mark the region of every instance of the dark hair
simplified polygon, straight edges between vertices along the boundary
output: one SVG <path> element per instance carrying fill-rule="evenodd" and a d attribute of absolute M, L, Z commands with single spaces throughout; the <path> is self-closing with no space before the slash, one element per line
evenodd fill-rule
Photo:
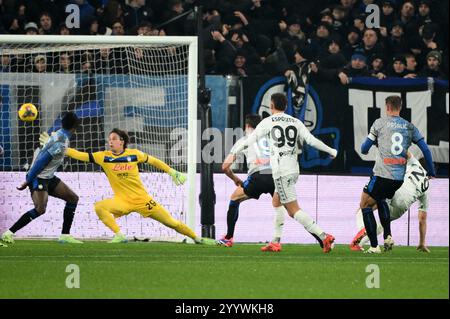
<path fill-rule="evenodd" d="M 247 124 L 251 126 L 252 128 L 256 128 L 259 123 L 260 123 L 262 119 L 260 115 L 258 114 L 247 114 L 245 118 L 245 124 Z"/>
<path fill-rule="evenodd" d="M 63 129 L 69 130 L 72 129 L 76 129 L 79 125 L 81 122 L 80 120 L 74 112 L 67 112 L 62 118 L 62 125 Z"/>
<path fill-rule="evenodd" d="M 124 140 L 124 149 L 126 149 L 128 144 L 130 140 L 130 138 L 127 132 L 123 130 L 117 129 L 119 128 L 114 128 L 109 134 L 115 133 L 115 134 L 119 135 L 120 138 L 123 142 Z"/>
<path fill-rule="evenodd" d="M 286 110 L 287 104 L 287 100 L 286 96 L 282 93 L 276 93 L 271 95 L 271 100 L 273 103 L 275 109 L 281 111 L 282 111 Z"/>
<path fill-rule="evenodd" d="M 400 110 L 402 107 L 402 101 L 401 97 L 397 96 L 388 96 L 385 100 L 386 105 L 388 105 L 395 110 Z"/>

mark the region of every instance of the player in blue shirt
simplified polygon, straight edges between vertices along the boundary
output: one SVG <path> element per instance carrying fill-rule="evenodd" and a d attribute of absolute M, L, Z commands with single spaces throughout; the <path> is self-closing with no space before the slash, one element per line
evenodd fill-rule
<path fill-rule="evenodd" d="M 14 243 L 13 235 L 32 221 L 45 213 L 49 195 L 64 200 L 66 204 L 64 209 L 62 234 L 58 242 L 67 243 L 82 243 L 70 236 L 70 230 L 79 198 L 72 190 L 55 175 L 57 168 L 63 164 L 64 155 L 69 145 L 69 140 L 80 123 L 78 117 L 72 112 L 67 112 L 62 119 L 62 128 L 55 133 L 44 146 L 34 160 L 30 169 L 26 176 L 26 180 L 17 190 L 24 190 L 29 186 L 34 208 L 23 214 L 15 224 L 7 231 L 2 235 L 1 240 L 5 243 Z"/>
<path fill-rule="evenodd" d="M 377 144 L 378 148 L 375 165 L 369 182 L 364 189 L 361 198 L 360 207 L 362 211 L 364 223 L 371 245 L 367 253 L 380 253 L 381 251 L 378 245 L 375 220 L 372 208 L 376 203 L 378 208 L 379 218 L 384 230 L 384 251 L 391 250 L 394 243 L 391 233 L 390 224 L 390 214 L 386 199 L 391 199 L 397 190 L 402 186 L 406 169 L 408 148 L 414 143 L 418 145 L 424 155 L 428 168 L 429 176 L 435 176 L 435 172 L 432 159 L 431 153 L 421 134 L 414 125 L 400 117 L 400 113 L 402 106 L 402 101 L 400 97 L 396 96 L 390 96 L 385 99 L 386 105 L 386 112 L 387 116 L 376 120 L 371 127 L 370 132 L 366 140 L 361 147 L 361 151 L 364 155 L 368 153 L 372 145 Z"/>

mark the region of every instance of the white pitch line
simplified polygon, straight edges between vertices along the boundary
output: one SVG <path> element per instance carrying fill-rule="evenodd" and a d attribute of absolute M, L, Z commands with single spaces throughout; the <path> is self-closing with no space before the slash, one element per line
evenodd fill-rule
<path fill-rule="evenodd" d="M 170 260 L 166 261 L 144 260 L 135 260 L 131 261 L 114 261 L 115 262 L 121 263 L 125 262 L 130 263 L 160 264 L 162 263 L 167 264 L 169 263 L 178 264 L 180 263 L 180 261 Z M 304 263 L 304 261 L 298 262 L 300 261 L 288 260 L 284 261 L 267 261 L 263 264 L 295 264 Z M 91 264 L 111 264 L 112 261 L 104 260 L 96 260 L 88 262 Z M 9 263 L 14 263 L 23 262 L 28 263 L 28 260 L 5 260 L 0 262 Z M 405 262 L 397 261 L 386 261 L 381 264 L 402 264 Z M 209 261 L 203 260 L 193 260 L 189 263 L 210 263 Z M 46 263 L 61 263 L 64 261 L 58 260 L 45 260 Z M 342 261 L 338 264 L 354 264 L 357 262 L 348 260 L 349 261 Z M 409 261 L 408 264 L 424 264 L 423 262 Z M 445 265 L 449 263 L 445 262 L 435 262 L 432 264 L 440 264 Z M 239 262 L 243 262 L 247 263 L 247 261 L 236 261 Z M 309 262 L 317 262 L 315 261 L 306 261 Z"/>
<path fill-rule="evenodd" d="M 276 261 L 280 262 L 287 259 L 304 260 L 315 262 L 319 259 L 328 261 L 343 260 L 360 260 L 375 261 L 373 260 L 382 261 L 399 261 L 423 262 L 423 263 L 439 261 L 448 262 L 448 258 L 444 257 L 438 257 L 426 259 L 419 259 L 412 257 L 411 258 L 395 257 L 391 256 L 392 258 L 388 257 L 362 256 L 347 257 L 331 256 L 317 256 L 313 257 L 307 256 L 281 256 L 277 255 L 281 258 Z M 2 258 L 46 258 L 50 259 L 55 258 L 82 258 L 86 259 L 107 258 L 127 259 L 146 258 L 162 258 L 185 259 L 192 259 L 194 260 L 199 258 L 198 256 L 191 256 L 179 255 L 171 256 L 150 254 L 146 256 L 140 255 L 133 255 L 129 256 L 125 255 L 99 255 L 95 256 L 77 255 L 60 255 L 50 256 L 40 255 L 32 256 L 14 255 L 0 256 L 0 263 Z M 276 255 L 264 256 L 221 255 L 207 255 L 200 258 L 229 258 L 267 259 Z"/>

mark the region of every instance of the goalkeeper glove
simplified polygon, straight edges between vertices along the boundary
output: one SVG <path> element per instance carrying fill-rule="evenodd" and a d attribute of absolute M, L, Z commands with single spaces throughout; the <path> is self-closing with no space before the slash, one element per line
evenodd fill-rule
<path fill-rule="evenodd" d="M 44 132 L 40 134 L 39 139 L 40 146 L 42 147 L 47 143 L 50 138 L 50 137 L 47 132 Z"/>
<path fill-rule="evenodd" d="M 184 184 L 186 180 L 186 176 L 184 174 L 173 169 L 171 169 L 168 173 L 172 178 L 173 182 L 178 186 Z"/>

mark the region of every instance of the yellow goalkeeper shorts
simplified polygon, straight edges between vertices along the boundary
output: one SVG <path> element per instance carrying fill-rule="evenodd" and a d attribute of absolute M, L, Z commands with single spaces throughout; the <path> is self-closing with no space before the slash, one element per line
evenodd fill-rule
<path fill-rule="evenodd" d="M 137 203 L 131 203 L 123 200 L 117 197 L 112 198 L 103 200 L 95 203 L 95 210 L 100 209 L 105 210 L 114 215 L 115 219 L 129 214 L 132 212 L 136 212 L 145 217 L 150 217 L 155 218 L 155 216 L 159 216 L 163 215 L 168 214 L 170 215 L 164 207 L 153 199 L 150 195 L 148 197 Z"/>

